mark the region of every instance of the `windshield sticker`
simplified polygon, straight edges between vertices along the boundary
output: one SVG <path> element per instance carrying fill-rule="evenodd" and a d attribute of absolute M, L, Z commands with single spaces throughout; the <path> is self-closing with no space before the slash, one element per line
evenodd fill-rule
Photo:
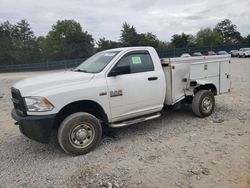
<path fill-rule="evenodd" d="M 141 58 L 139 57 L 132 57 L 132 63 L 135 64 L 141 64 Z"/>
<path fill-rule="evenodd" d="M 109 57 L 113 57 L 116 53 L 105 53 L 104 56 Z"/>

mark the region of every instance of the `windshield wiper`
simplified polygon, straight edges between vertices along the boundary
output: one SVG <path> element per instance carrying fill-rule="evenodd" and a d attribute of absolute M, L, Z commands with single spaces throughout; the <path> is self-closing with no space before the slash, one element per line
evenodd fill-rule
<path fill-rule="evenodd" d="M 77 72 L 81 72 L 88 73 L 88 71 L 87 70 L 79 69 L 74 69 L 73 71 Z"/>

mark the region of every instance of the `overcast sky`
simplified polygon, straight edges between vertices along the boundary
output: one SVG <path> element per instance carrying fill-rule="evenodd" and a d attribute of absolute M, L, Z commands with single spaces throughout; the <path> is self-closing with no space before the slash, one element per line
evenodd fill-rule
<path fill-rule="evenodd" d="M 126 21 L 130 24 L 135 26 L 138 33 L 145 32 L 151 32 L 157 35 L 159 39 L 168 41 L 174 33 L 180 34 L 182 32 L 190 34 L 195 34 L 200 28 L 213 27 L 221 20 L 228 18 L 236 25 L 243 36 L 250 34 L 250 0 L 173 0 L 86 0 L 0 0 L 0 23 L 8 20 L 12 23 L 25 19 L 29 22 L 36 36 L 45 35 L 51 29 L 51 25 L 56 23 L 57 20 L 69 19 L 73 19 L 81 23 L 83 30 L 87 30 L 96 40 L 101 37 L 105 37 L 106 39 L 117 40 L 119 39 L 122 23 Z"/>

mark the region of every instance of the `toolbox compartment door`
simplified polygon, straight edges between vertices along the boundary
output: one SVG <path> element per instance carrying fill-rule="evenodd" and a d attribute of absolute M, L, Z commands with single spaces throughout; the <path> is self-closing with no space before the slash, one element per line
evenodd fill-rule
<path fill-rule="evenodd" d="M 175 67 L 172 69 L 172 96 L 173 104 L 183 99 L 185 96 L 184 90 L 185 90 L 187 86 L 187 82 L 189 78 L 190 68 L 191 63 L 176 63 L 171 66 Z"/>
<path fill-rule="evenodd" d="M 230 61 L 222 61 L 220 64 L 220 93 L 225 93 L 230 91 L 231 82 L 230 79 Z"/>

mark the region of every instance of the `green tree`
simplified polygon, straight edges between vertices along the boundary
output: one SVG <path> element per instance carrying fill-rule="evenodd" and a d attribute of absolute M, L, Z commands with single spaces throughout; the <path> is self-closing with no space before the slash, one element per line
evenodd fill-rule
<path fill-rule="evenodd" d="M 46 41 L 46 37 L 42 36 L 39 36 L 36 41 L 39 52 L 41 55 L 41 61 L 43 62 L 47 60 L 47 56 L 45 52 L 46 52 L 46 48 L 47 46 Z"/>
<path fill-rule="evenodd" d="M 223 39 L 221 35 L 215 30 L 209 29 L 211 28 L 207 28 L 205 29 L 199 29 L 201 30 L 197 32 L 196 37 L 196 42 L 197 46 L 205 46 L 222 45 L 223 43 Z"/>
<path fill-rule="evenodd" d="M 156 35 L 150 32 L 144 33 L 137 33 L 135 28 L 134 26 L 130 26 L 127 22 L 125 22 L 122 27 L 120 40 L 123 47 L 124 46 L 151 46 L 156 48 L 157 49 L 161 49 L 165 47 L 166 47 L 166 43 L 163 42 L 158 39 Z"/>
<path fill-rule="evenodd" d="M 159 47 L 159 41 L 157 37 L 157 36 L 150 32 L 146 33 L 142 33 L 138 35 L 138 45 L 143 46 L 150 46 L 154 47 L 158 49 Z"/>
<path fill-rule="evenodd" d="M 106 40 L 103 36 L 103 38 L 100 38 L 96 43 L 98 47 L 98 51 L 100 51 L 108 49 L 117 48 L 122 46 L 122 44 L 118 42 L 110 40 Z"/>
<path fill-rule="evenodd" d="M 16 31 L 18 32 L 13 32 L 16 34 L 15 45 L 18 51 L 17 60 L 21 59 L 20 63 L 38 63 L 40 60 L 41 55 L 39 52 L 38 47 L 36 42 L 36 38 L 33 31 L 32 31 L 30 26 L 28 22 L 26 20 L 22 20 L 16 24 Z"/>
<path fill-rule="evenodd" d="M 134 26 L 130 26 L 127 22 L 125 22 L 122 27 L 121 33 L 120 40 L 123 46 L 137 46 L 139 45 L 138 41 L 139 43 L 139 35 L 138 35 Z"/>
<path fill-rule="evenodd" d="M 220 22 L 216 25 L 215 30 L 223 37 L 225 45 L 226 44 L 232 44 L 239 43 L 242 39 L 240 32 L 237 31 L 237 26 L 233 24 L 231 20 L 227 19 L 224 20 Z"/>
<path fill-rule="evenodd" d="M 14 49 L 13 48 L 13 44 L 12 35 L 14 31 L 15 30 L 14 25 L 11 24 L 7 21 L 3 23 L 1 23 L 0 28 L 0 65 L 14 64 L 15 60 L 13 57 L 12 53 Z"/>
<path fill-rule="evenodd" d="M 171 48 L 172 47 L 170 42 L 163 41 L 159 40 L 158 48 L 159 50 L 162 49 Z"/>
<path fill-rule="evenodd" d="M 36 43 L 36 39 L 33 32 L 31 28 L 26 20 L 22 20 L 15 25 L 11 24 L 7 21 L 5 22 L 0 25 L 0 61 L 1 65 L 16 64 L 31 63 L 35 63 L 39 62 L 40 57 L 41 57 Z"/>
<path fill-rule="evenodd" d="M 242 41 L 243 43 L 250 44 L 250 34 L 245 37 L 243 37 Z"/>
<path fill-rule="evenodd" d="M 176 48 L 184 48 L 192 46 L 194 46 L 194 38 L 193 36 L 188 34 L 182 33 L 181 35 L 175 34 L 172 36 L 171 41 L 172 46 L 174 46 Z"/>
<path fill-rule="evenodd" d="M 56 21 L 58 22 L 56 24 L 52 26 L 52 30 L 48 33 L 44 42 L 44 39 L 40 38 L 39 44 L 40 44 L 39 48 L 43 50 L 43 52 L 48 60 L 56 60 L 69 59 L 76 58 L 87 57 L 93 54 L 94 46 L 94 40 L 90 34 L 89 35 L 87 31 L 83 31 L 81 25 L 77 22 L 73 20 L 64 20 L 60 21 Z"/>

